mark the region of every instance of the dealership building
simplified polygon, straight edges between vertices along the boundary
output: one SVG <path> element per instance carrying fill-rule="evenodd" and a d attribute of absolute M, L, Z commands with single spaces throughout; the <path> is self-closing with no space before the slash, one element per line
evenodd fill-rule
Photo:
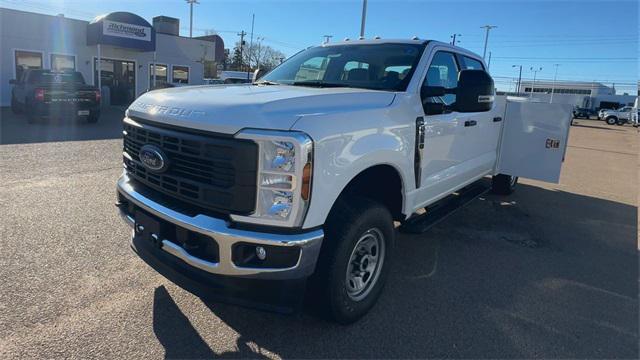
<path fill-rule="evenodd" d="M 614 86 L 608 86 L 599 82 L 565 81 L 556 81 L 540 80 L 536 81 L 522 80 L 519 90 L 520 93 L 531 94 L 531 97 L 539 101 L 545 102 L 550 101 L 553 93 L 553 101 L 559 103 L 565 103 L 594 110 L 601 108 L 615 108 L 626 105 L 632 105 L 636 98 L 636 94 L 616 94 L 616 90 Z"/>
<path fill-rule="evenodd" d="M 224 52 L 223 40 L 216 35 L 199 38 L 179 37 L 179 19 L 162 16 L 155 17 L 151 24 L 140 16 L 126 12 L 115 12 L 97 17 L 91 22 L 67 18 L 61 15 L 55 16 L 0 8 L 0 106 L 9 106 L 11 99 L 10 79 L 19 79 L 25 69 L 75 70 L 81 72 L 87 83 L 102 87 L 103 102 L 113 105 L 127 105 L 142 93 L 153 87 L 195 85 L 202 84 L 205 77 L 215 77 L 216 63 L 220 63 Z"/>

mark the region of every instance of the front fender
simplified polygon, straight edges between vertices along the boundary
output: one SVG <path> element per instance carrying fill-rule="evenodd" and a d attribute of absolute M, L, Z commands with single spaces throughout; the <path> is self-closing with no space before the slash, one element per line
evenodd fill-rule
<path fill-rule="evenodd" d="M 363 171 L 377 165 L 390 165 L 399 173 L 403 186 L 403 198 L 408 186 L 413 186 L 413 167 L 415 130 L 412 122 L 399 120 L 398 117 L 392 116 L 393 109 L 377 109 L 325 116 L 304 116 L 295 125 L 293 129 L 307 132 L 314 140 L 314 163 L 311 201 L 303 227 L 308 228 L 323 225 L 335 201 L 350 181 Z M 382 190 L 386 184 L 380 184 Z M 405 198 L 402 204 L 406 204 Z"/>

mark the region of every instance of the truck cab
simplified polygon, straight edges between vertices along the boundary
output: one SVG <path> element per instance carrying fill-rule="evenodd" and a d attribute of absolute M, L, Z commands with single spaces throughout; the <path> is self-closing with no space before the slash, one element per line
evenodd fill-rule
<path fill-rule="evenodd" d="M 217 295 L 230 288 L 233 297 L 243 290 L 262 289 L 260 294 L 283 298 L 280 285 L 293 282 L 308 292 L 328 318 L 347 324 L 364 316 L 377 300 L 392 262 L 396 230 L 394 220 L 404 226 L 414 222 L 418 212 L 429 214 L 431 207 L 491 176 L 492 191 L 508 196 L 515 188 L 519 176 L 557 183 L 566 144 L 572 109 L 567 105 L 528 102 L 516 99 L 496 99 L 494 84 L 481 57 L 469 51 L 442 42 L 415 39 L 407 40 L 359 40 L 325 44 L 298 53 L 253 84 L 201 86 L 159 90 L 142 95 L 128 108 L 124 121 L 123 175 L 117 182 L 118 204 L 122 217 L 133 227 L 132 248 L 148 263 L 170 278 L 188 282 L 187 289 L 214 288 Z"/>

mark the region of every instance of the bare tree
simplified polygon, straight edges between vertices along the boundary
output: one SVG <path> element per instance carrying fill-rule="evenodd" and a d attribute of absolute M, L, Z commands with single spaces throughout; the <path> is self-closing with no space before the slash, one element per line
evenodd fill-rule
<path fill-rule="evenodd" d="M 254 70 L 259 68 L 265 71 L 269 71 L 281 63 L 281 59 L 285 58 L 285 54 L 280 51 L 275 49 L 270 46 L 263 43 L 264 39 L 259 37 L 253 44 L 253 46 L 246 45 L 245 50 L 242 55 L 244 64 L 249 64 L 251 69 Z M 239 47 L 239 44 L 235 45 Z"/>

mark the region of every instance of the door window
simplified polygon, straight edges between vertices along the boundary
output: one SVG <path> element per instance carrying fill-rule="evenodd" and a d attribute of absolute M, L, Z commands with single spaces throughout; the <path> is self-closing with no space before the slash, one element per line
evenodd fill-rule
<path fill-rule="evenodd" d="M 24 70 L 29 69 L 43 69 L 43 64 L 42 53 L 29 51 L 17 50 L 15 52 L 15 65 L 16 79 L 21 79 Z"/>
<path fill-rule="evenodd" d="M 447 52 L 436 52 L 428 69 L 425 81 L 425 85 L 430 86 L 437 86 L 444 87 L 448 89 L 452 89 L 457 87 L 458 69 L 454 55 L 454 54 Z M 438 98 L 446 105 L 450 105 L 454 103 L 456 99 L 455 94 L 447 94 Z M 424 99 L 428 101 L 430 99 Z"/>
<path fill-rule="evenodd" d="M 466 56 L 462 56 L 463 65 L 464 69 L 479 70 L 484 70 L 483 66 L 481 62 L 475 59 Z"/>

